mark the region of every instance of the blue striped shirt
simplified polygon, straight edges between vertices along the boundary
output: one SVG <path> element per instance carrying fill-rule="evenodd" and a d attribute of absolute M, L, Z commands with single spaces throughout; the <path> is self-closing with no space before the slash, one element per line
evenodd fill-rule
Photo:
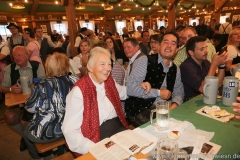
<path fill-rule="evenodd" d="M 146 55 L 140 57 L 133 62 L 132 69 L 130 75 L 126 75 L 127 77 L 127 92 L 128 96 L 133 96 L 135 97 L 147 99 L 148 98 L 155 98 L 156 96 L 156 101 L 166 101 L 159 97 L 158 90 L 160 89 L 156 89 L 152 88 L 150 92 L 151 93 L 145 94 L 146 91 L 139 85 L 145 80 L 147 69 L 148 60 Z M 183 102 L 184 94 L 183 84 L 182 84 L 181 80 L 181 76 L 179 67 L 177 67 L 177 74 L 175 83 L 172 95 L 172 102 L 174 102 L 178 104 L 179 105 Z M 165 66 L 164 62 L 161 56 L 158 56 L 158 63 L 162 63 L 164 70 L 164 72 L 168 72 L 169 69 L 172 65 L 172 61 L 169 66 Z M 166 76 L 165 78 L 161 88 L 167 88 L 166 80 Z"/>

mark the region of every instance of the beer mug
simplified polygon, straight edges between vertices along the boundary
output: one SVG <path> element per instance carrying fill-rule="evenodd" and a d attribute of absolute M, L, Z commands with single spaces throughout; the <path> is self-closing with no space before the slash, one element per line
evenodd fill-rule
<path fill-rule="evenodd" d="M 189 158 L 189 157 L 186 151 L 178 148 L 178 143 L 176 141 L 169 139 L 162 139 L 158 141 L 157 146 L 157 150 L 156 159 L 159 160 L 179 160 L 177 159 L 188 160 Z"/>
<path fill-rule="evenodd" d="M 22 93 L 25 94 L 30 94 L 31 92 L 30 80 L 29 80 L 28 76 L 21 76 L 17 81 L 17 85 L 22 89 Z"/>
<path fill-rule="evenodd" d="M 203 95 L 204 95 L 203 98 L 203 102 L 206 104 L 215 104 L 217 99 L 218 87 L 218 81 L 219 81 L 217 77 L 213 76 L 206 76 L 204 80 Z"/>
<path fill-rule="evenodd" d="M 117 59 L 116 62 L 117 63 L 121 65 L 123 65 L 123 59 Z"/>
<path fill-rule="evenodd" d="M 152 110 L 150 114 L 150 121 L 151 125 L 155 126 L 158 130 L 166 130 L 168 128 L 169 124 L 169 109 L 171 102 L 169 101 L 157 101 L 156 104 L 156 109 Z M 153 115 L 155 111 L 156 113 L 156 123 L 153 123 Z"/>
<path fill-rule="evenodd" d="M 238 78 L 237 78 L 233 76 L 228 76 L 224 78 L 223 88 L 222 97 L 222 102 L 223 104 L 228 106 L 232 106 L 232 103 L 237 101 L 236 99 L 238 94 L 238 90 L 239 82 Z"/>

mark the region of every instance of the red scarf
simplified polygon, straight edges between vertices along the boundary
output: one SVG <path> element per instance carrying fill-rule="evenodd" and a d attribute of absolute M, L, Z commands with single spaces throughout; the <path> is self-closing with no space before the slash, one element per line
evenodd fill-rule
<path fill-rule="evenodd" d="M 76 83 L 74 85 L 79 87 L 82 93 L 83 97 L 84 112 L 83 113 L 83 120 L 82 124 L 81 129 L 83 136 L 91 140 L 96 143 L 100 141 L 100 136 L 99 115 L 97 99 L 97 96 L 96 87 L 93 83 L 88 74 L 87 74 Z M 109 76 L 107 80 L 104 83 L 104 85 L 106 93 L 107 98 L 108 98 L 114 107 L 117 114 L 120 120 L 124 127 L 128 128 L 128 125 L 123 112 L 119 96 L 119 94 L 115 86 L 115 82 L 111 76 Z M 80 156 L 80 154 L 75 154 L 76 156 Z"/>

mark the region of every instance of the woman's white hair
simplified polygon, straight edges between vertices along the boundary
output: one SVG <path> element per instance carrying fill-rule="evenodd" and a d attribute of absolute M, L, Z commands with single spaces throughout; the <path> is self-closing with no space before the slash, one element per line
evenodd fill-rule
<path fill-rule="evenodd" d="M 95 59 L 97 56 L 97 55 L 101 54 L 105 53 L 104 54 L 108 55 L 111 60 L 111 55 L 109 51 L 110 50 L 105 49 L 101 47 L 93 47 L 95 48 L 91 49 L 89 58 L 88 63 L 89 66 L 92 67 L 93 67 L 94 62 L 95 64 Z"/>

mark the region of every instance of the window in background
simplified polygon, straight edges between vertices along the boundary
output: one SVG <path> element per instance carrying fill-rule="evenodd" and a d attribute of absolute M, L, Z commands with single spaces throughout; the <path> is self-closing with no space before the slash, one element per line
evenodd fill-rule
<path fill-rule="evenodd" d="M 122 29 L 124 27 L 126 27 L 126 20 L 118 21 L 120 20 L 115 20 L 116 31 L 120 34 L 118 35 L 122 35 L 123 34 Z M 114 33 L 113 32 L 113 34 L 114 34 Z"/>
<path fill-rule="evenodd" d="M 80 28 L 85 27 L 90 30 L 94 31 L 95 29 L 95 22 L 93 21 L 87 21 L 89 22 L 83 21 L 79 21 L 80 27 L 82 27 Z"/>
<path fill-rule="evenodd" d="M 134 25 L 135 31 L 137 31 L 137 27 L 139 26 L 143 26 L 141 27 L 144 28 L 143 24 L 143 20 L 134 20 Z"/>
<path fill-rule="evenodd" d="M 51 32 L 54 30 L 58 31 L 56 32 L 63 35 L 64 34 L 68 34 L 68 25 L 67 21 L 61 21 L 61 23 L 54 22 L 50 22 L 51 30 Z"/>
<path fill-rule="evenodd" d="M 2 43 L 5 43 L 8 36 L 9 38 L 11 35 L 11 31 L 10 33 L 9 29 L 5 28 L 8 26 L 6 25 L 0 25 L 0 35 L 1 35 L 3 39 Z"/>
<path fill-rule="evenodd" d="M 229 17 L 230 17 L 231 13 L 227 13 L 223 16 L 220 16 L 220 24 L 222 24 L 226 22 L 226 18 Z"/>
<path fill-rule="evenodd" d="M 195 17 L 197 18 L 192 19 L 194 18 L 189 18 L 189 25 L 193 26 L 193 23 L 196 22 L 196 26 L 199 25 L 199 17 Z"/>
<path fill-rule="evenodd" d="M 158 28 L 156 29 L 160 29 L 161 26 L 167 27 L 165 25 L 165 20 L 157 20 L 157 26 Z"/>

